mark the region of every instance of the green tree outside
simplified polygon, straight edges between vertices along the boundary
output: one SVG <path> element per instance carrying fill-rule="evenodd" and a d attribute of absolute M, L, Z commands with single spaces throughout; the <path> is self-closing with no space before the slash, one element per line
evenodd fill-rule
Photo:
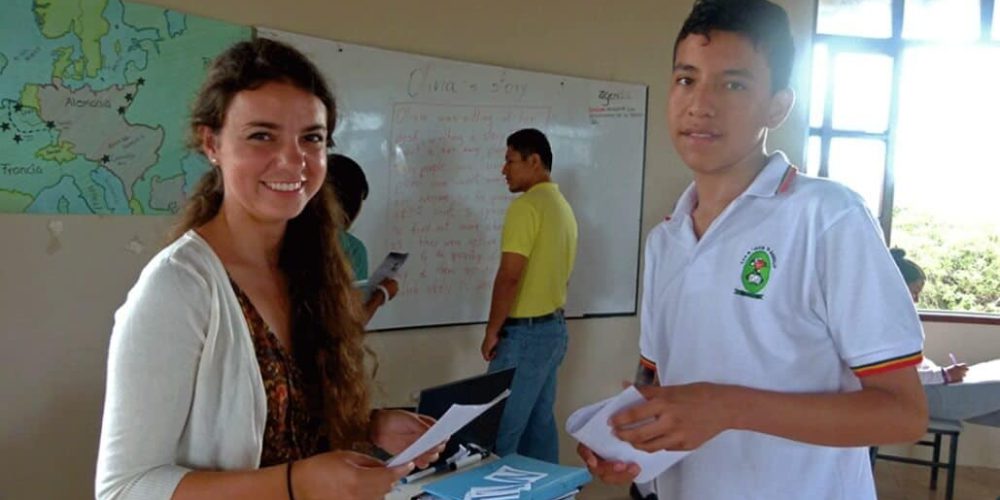
<path fill-rule="evenodd" d="M 918 309 L 976 313 L 1000 314 L 1000 224 L 994 223 L 946 220 L 933 214 L 906 208 L 893 209 L 893 229 L 891 246 L 905 249 L 907 258 L 922 266 L 928 278 L 918 304 Z"/>

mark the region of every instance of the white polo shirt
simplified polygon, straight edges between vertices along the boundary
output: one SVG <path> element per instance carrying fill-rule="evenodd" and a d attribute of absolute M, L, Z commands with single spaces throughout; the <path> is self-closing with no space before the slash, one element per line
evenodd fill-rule
<path fill-rule="evenodd" d="M 909 293 L 881 237 L 881 230 L 857 194 L 834 182 L 800 175 L 780 153 L 774 155 L 752 184 L 719 215 L 699 241 L 695 236 L 690 215 L 697 202 L 693 184 L 680 198 L 673 217 L 655 227 L 646 242 L 640 347 L 644 365 L 654 366 L 663 385 L 710 382 L 792 393 L 836 393 L 860 390 L 859 377 L 917 364 L 921 359 L 923 332 Z M 795 499 L 864 500 L 876 497 L 866 448 L 822 447 L 754 432 L 729 430 L 711 440 L 656 479 L 659 497 L 674 500 Z"/>

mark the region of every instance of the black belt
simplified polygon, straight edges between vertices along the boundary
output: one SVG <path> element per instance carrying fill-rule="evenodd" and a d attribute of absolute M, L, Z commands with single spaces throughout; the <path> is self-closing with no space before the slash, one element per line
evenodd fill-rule
<path fill-rule="evenodd" d="M 564 311 L 560 308 L 551 313 L 544 315 L 532 317 L 519 317 L 517 318 L 509 317 L 503 322 L 504 326 L 529 326 L 533 324 L 538 324 L 552 321 L 564 318 Z"/>

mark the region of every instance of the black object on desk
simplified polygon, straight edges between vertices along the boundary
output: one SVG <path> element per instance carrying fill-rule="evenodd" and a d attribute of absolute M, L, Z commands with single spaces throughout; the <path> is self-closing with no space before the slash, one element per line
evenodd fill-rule
<path fill-rule="evenodd" d="M 438 419 L 454 404 L 464 404 L 468 405 L 488 403 L 505 390 L 510 388 L 516 367 L 476 376 L 425 389 L 420 392 L 417 412 Z M 442 462 L 459 451 L 459 444 L 471 444 L 491 452 L 495 451 L 497 435 L 506 400 L 502 400 L 453 435 L 438 462 Z"/>

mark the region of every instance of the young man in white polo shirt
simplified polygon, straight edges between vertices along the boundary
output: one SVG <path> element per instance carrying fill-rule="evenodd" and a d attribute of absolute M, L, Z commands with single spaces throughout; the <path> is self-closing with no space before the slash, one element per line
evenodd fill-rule
<path fill-rule="evenodd" d="M 787 16 L 782 8 L 766 0 L 700 0 L 677 37 L 668 105 L 669 130 L 675 147 L 694 175 L 694 182 L 681 197 L 672 216 L 649 233 L 646 248 L 641 323 L 641 363 L 654 383 L 639 389 L 648 401 L 613 416 L 617 436 L 641 450 L 694 450 L 655 480 L 658 497 L 673 500 L 727 500 L 736 498 L 861 500 L 876 498 L 866 445 L 917 440 L 927 428 L 926 402 L 915 369 L 921 358 L 922 330 L 911 299 L 881 237 L 879 227 L 857 194 L 835 183 L 798 174 L 782 154 L 765 154 L 765 134 L 784 120 L 795 98 L 787 84 L 794 52 Z M 637 465 L 604 461 L 582 445 L 579 451 L 593 473 L 608 482 L 627 483 L 639 472 Z"/>

